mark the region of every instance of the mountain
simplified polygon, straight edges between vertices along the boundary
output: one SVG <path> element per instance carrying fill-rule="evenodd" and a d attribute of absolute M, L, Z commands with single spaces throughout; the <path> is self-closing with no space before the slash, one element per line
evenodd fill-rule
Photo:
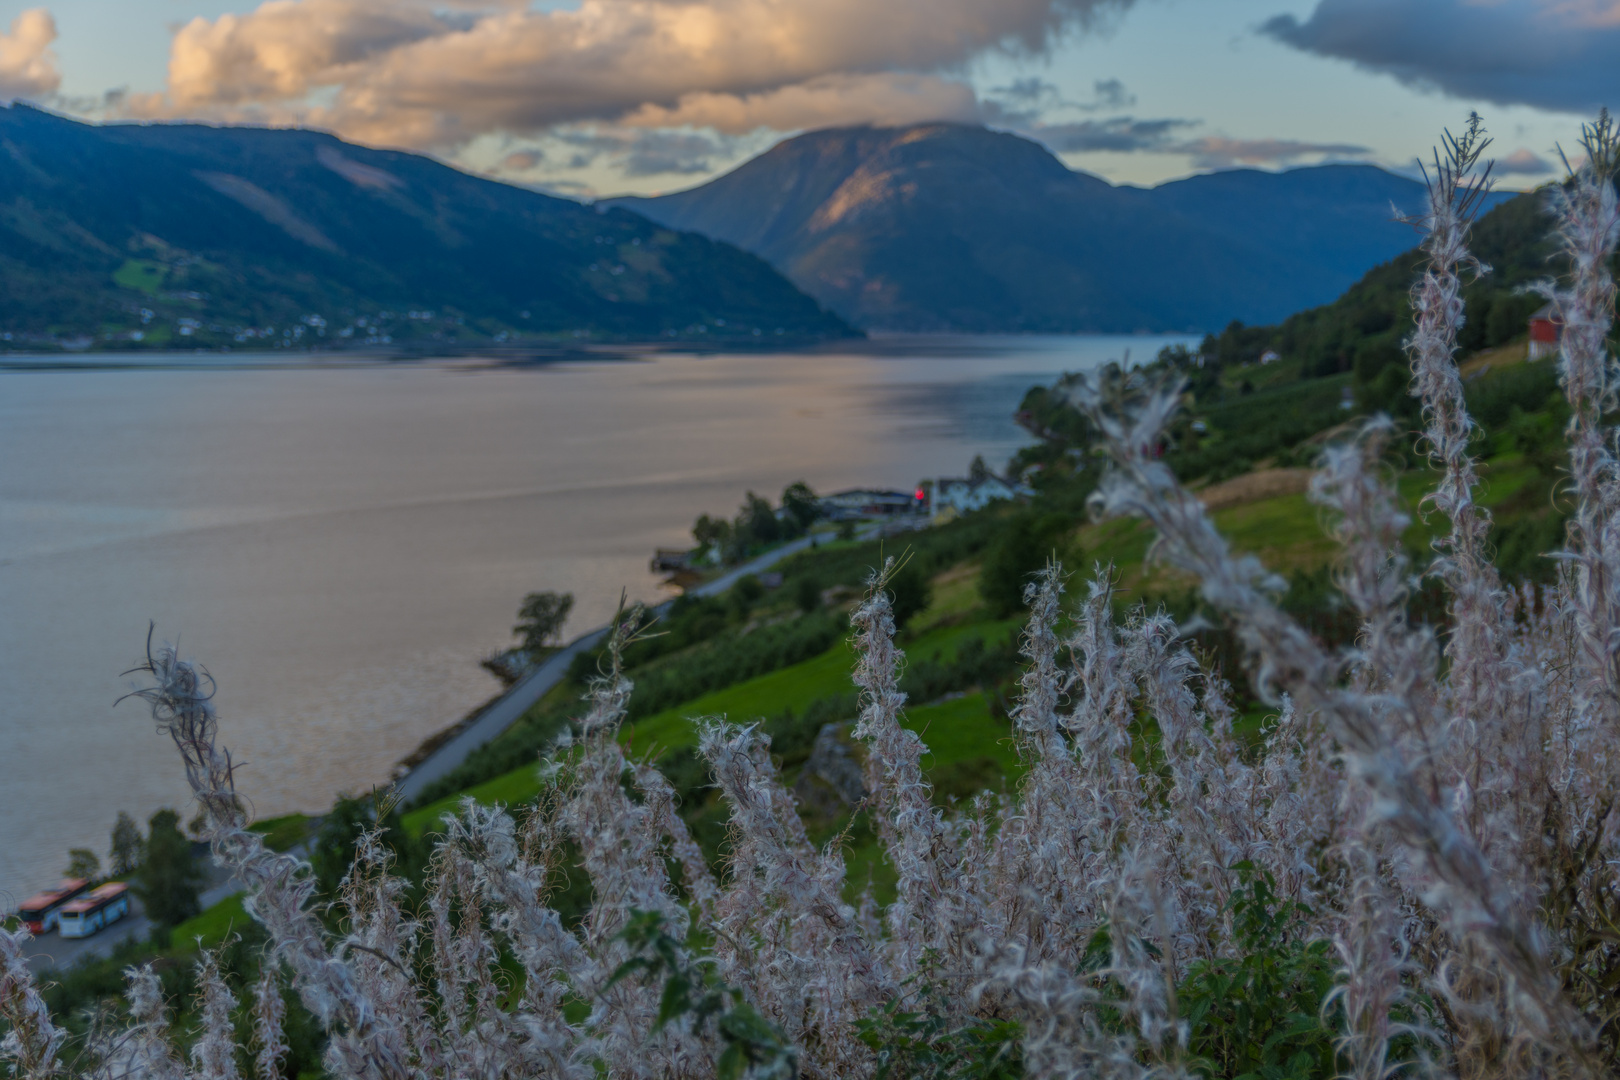
<path fill-rule="evenodd" d="M 183 125 L 86 125 L 18 104 L 0 110 L 0 347 L 57 343 L 252 344 L 354 340 L 440 343 L 554 337 L 770 337 L 774 340 L 847 335 L 850 330 L 756 256 L 698 235 L 672 231 L 626 211 L 593 207 L 474 177 L 418 155 L 364 149 L 315 132 Z"/>
<path fill-rule="evenodd" d="M 1391 204 L 1410 214 L 1421 207 L 1422 185 L 1369 166 L 1326 166 L 1271 173 L 1247 169 L 1199 176 L 1147 189 L 1117 186 L 1068 168 L 1037 142 L 975 126 L 935 123 L 899 128 L 864 127 L 816 131 L 785 141 L 730 173 L 691 190 L 660 197 L 606 200 L 674 228 L 693 230 L 758 253 L 830 309 L 862 327 L 907 330 L 1124 332 L 1215 329 L 1232 321 L 1269 322 L 1336 297 L 1368 268 L 1410 247 L 1415 234 L 1392 218 Z"/>

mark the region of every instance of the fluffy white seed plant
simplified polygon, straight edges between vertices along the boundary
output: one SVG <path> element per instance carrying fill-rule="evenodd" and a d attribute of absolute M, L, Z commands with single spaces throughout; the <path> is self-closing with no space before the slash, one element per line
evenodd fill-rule
<path fill-rule="evenodd" d="M 270 934 L 266 981 L 255 989 L 256 1070 L 267 1074 L 285 1051 L 271 973 L 281 971 L 330 1035 L 326 1067 L 335 1076 L 712 1077 L 721 1045 L 713 1025 L 656 1024 L 661 987 L 611 977 L 628 956 L 618 932 L 636 912 L 658 911 L 679 937 L 691 926 L 714 945 L 717 972 L 793 1041 L 803 1076 L 873 1076 L 878 1064 L 855 1027 L 874 1010 L 934 984 L 954 1019 L 994 1015 L 1022 1021 L 1031 1075 L 1179 1073 L 1187 1035 L 1170 990 L 1190 962 L 1231 951 L 1219 918 L 1239 859 L 1268 867 L 1302 897 L 1316 885 L 1295 854 L 1299 837 L 1329 831 L 1331 814 L 1289 793 L 1324 781 L 1324 764 L 1300 739 L 1277 737 L 1265 770 L 1246 763 L 1231 735 L 1223 684 L 1199 671 L 1166 619 L 1144 615 L 1116 627 L 1106 571 L 1095 579 L 1060 658 L 1062 570 L 1053 565 L 1033 587 L 1016 737 L 1031 766 L 1017 798 L 948 811 L 936 806 L 922 766 L 927 747 L 906 727 L 887 583 L 889 564 L 855 614 L 861 725 L 878 834 L 902 884 L 883 911 L 869 893 L 851 903 L 839 846 L 813 847 L 758 730 L 709 721 L 700 743 L 733 814 L 734 841 L 721 879 L 702 861 L 657 770 L 625 760 L 616 731 L 631 687 L 615 666 L 593 691 L 577 744 L 558 755 L 551 794 L 524 819 L 468 802 L 439 843 L 425 922 L 399 908 L 400 889 L 376 835 L 363 836 L 340 898 L 349 929 L 334 940 L 310 912 L 310 870 L 293 855 L 270 852 L 248 827 L 229 755 L 218 746 L 211 680 L 168 648 L 150 650 L 144 698 L 181 753 L 216 857 L 248 884 L 248 909 Z M 149 972 L 132 972 L 131 1020 L 118 1072 L 132 1076 L 225 1075 L 229 993 L 204 964 L 206 1030 L 186 1070 Z M 25 1075 L 52 1075 L 60 1040 L 23 965 L 12 963 L 0 1003 L 14 1023 L 9 1057 Z M 543 900 L 575 850 L 596 896 L 582 927 L 572 930 Z M 1169 777 L 1136 773 L 1129 728 L 1139 706 L 1163 709 Z M 1081 974 L 1087 944 L 1100 929 L 1117 937 L 1111 965 Z M 496 959 L 505 948 L 524 966 L 517 1000 L 497 991 Z M 588 1017 L 570 1019 L 569 1000 L 590 1002 Z M 1123 1003 L 1101 1004 L 1107 985 L 1120 986 Z M 6 935 L 7 956 L 20 953 L 22 937 Z M 683 868 L 678 886 L 666 870 L 672 858 Z"/>

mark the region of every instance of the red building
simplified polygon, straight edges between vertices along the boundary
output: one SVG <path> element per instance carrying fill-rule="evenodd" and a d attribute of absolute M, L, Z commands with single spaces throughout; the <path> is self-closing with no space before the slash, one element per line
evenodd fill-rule
<path fill-rule="evenodd" d="M 1554 355 L 1558 352 L 1563 325 L 1555 305 L 1549 303 L 1536 311 L 1529 319 L 1529 359 L 1535 360 L 1545 356 Z"/>

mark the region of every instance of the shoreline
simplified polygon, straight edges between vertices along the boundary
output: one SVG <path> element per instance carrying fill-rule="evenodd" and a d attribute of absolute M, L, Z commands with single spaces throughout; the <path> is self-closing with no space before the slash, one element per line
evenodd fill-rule
<path fill-rule="evenodd" d="M 124 347 L 89 349 L 13 349 L 0 342 L 0 372 L 146 370 L 212 370 L 286 368 L 404 364 L 433 360 L 488 360 L 494 367 L 517 368 L 574 362 L 633 361 L 664 355 L 814 355 L 855 350 L 880 356 L 979 355 L 1012 342 L 1037 342 L 1068 338 L 1157 339 L 1175 337 L 1196 340 L 1201 334 L 1184 331 L 1017 331 L 991 332 L 913 331 L 874 329 L 846 337 L 785 340 L 763 337 L 602 340 L 595 342 L 439 344 L 424 346 L 296 348 L 261 350 L 206 347 L 191 349 Z"/>

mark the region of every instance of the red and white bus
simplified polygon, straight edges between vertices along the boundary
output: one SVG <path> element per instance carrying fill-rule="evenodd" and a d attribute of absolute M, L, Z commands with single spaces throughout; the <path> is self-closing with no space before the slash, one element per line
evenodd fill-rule
<path fill-rule="evenodd" d="M 70 901 L 60 908 L 58 917 L 59 933 L 63 938 L 79 938 L 91 936 L 105 926 L 117 921 L 126 915 L 129 909 L 128 886 L 120 881 L 103 885 L 88 893 Z"/>
<path fill-rule="evenodd" d="M 89 884 L 86 879 L 65 879 L 54 889 L 44 891 L 28 899 L 18 908 L 18 916 L 27 930 L 35 936 L 48 932 L 57 925 L 59 911 L 66 903 L 84 891 Z"/>

